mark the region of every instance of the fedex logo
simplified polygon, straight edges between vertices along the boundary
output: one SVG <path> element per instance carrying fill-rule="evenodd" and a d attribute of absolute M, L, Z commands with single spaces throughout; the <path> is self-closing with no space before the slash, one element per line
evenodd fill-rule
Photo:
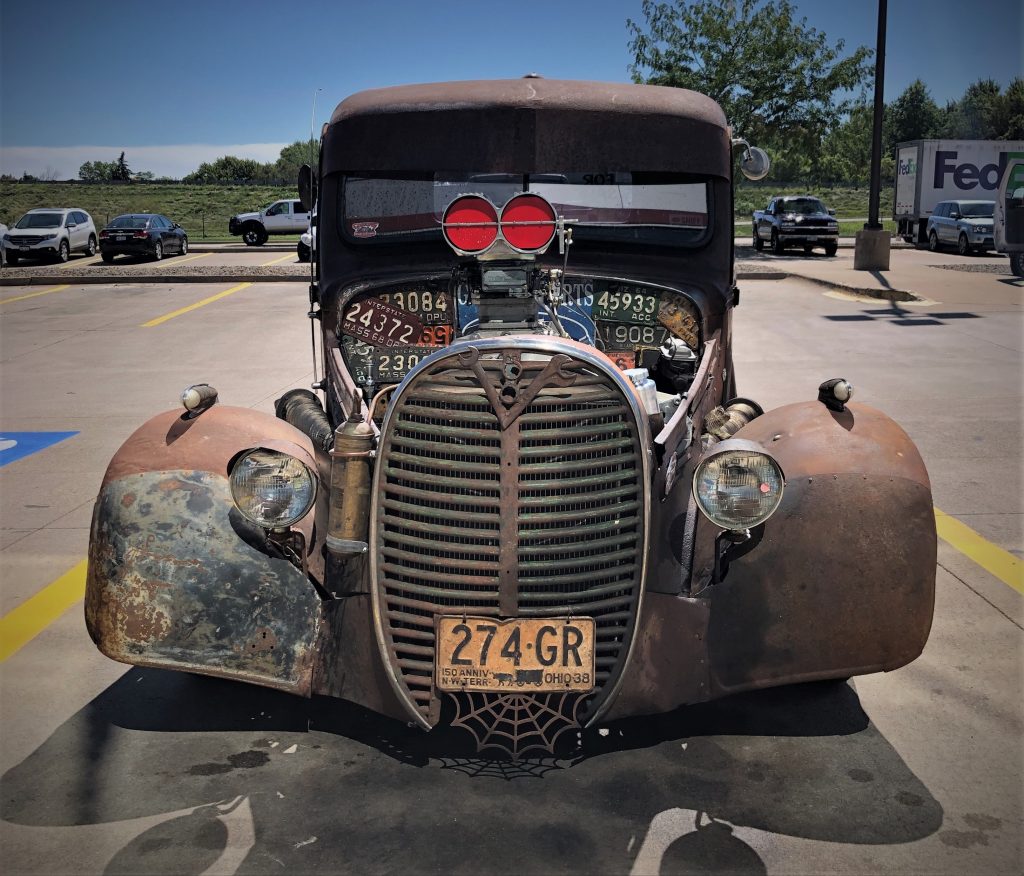
<path fill-rule="evenodd" d="M 959 189 L 966 191 L 974 190 L 979 184 L 984 189 L 992 191 L 998 187 L 999 181 L 1009 159 L 1009 152 L 1000 152 L 997 163 L 990 163 L 980 167 L 967 162 L 959 164 L 955 163 L 959 152 L 953 150 L 949 151 L 937 151 L 935 165 L 933 187 L 941 190 L 945 184 L 945 178 L 951 174 L 953 178 L 953 184 Z"/>
<path fill-rule="evenodd" d="M 912 175 L 916 173 L 917 169 L 917 162 L 913 157 L 908 159 L 898 161 L 898 175 Z"/>

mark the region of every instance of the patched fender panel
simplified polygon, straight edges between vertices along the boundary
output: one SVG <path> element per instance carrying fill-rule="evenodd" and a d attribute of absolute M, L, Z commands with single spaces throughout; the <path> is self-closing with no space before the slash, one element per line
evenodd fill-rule
<path fill-rule="evenodd" d="M 786 489 L 782 504 L 747 551 L 731 563 L 725 580 L 710 590 L 711 612 L 708 637 L 712 683 L 721 692 L 815 678 L 838 677 L 896 668 L 909 662 L 921 653 L 930 631 L 934 602 L 936 536 L 930 484 L 918 451 L 900 427 L 875 409 L 853 405 L 839 414 L 816 402 L 769 411 L 736 434 L 754 440 L 776 455 L 786 474 Z"/>
<path fill-rule="evenodd" d="M 305 695 L 310 693 L 315 641 L 321 616 L 320 600 L 311 583 L 289 561 L 271 556 L 262 549 L 260 534 L 252 530 L 232 505 L 227 478 L 202 470 L 143 471 L 105 481 L 94 512 L 90 545 L 85 611 L 90 636 L 105 655 L 123 662 L 234 678 Z"/>

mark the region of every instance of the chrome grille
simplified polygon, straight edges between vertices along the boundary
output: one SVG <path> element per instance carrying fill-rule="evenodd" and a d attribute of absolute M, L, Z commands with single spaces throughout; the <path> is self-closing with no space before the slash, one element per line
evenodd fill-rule
<path fill-rule="evenodd" d="M 435 615 L 465 613 L 487 616 L 553 617 L 574 614 L 594 617 L 597 623 L 597 694 L 589 708 L 593 712 L 622 668 L 635 619 L 643 566 L 646 485 L 638 426 L 630 403 L 610 376 L 581 359 L 571 359 L 561 373 L 571 375 L 571 385 L 545 385 L 504 431 L 477 372 L 452 355 L 417 373 L 392 404 L 378 450 L 374 551 L 382 639 L 401 691 L 419 714 L 431 721 Z M 530 387 L 549 363 L 550 355 L 523 355 L 518 387 Z M 488 351 L 478 361 L 487 382 L 499 386 L 503 354 Z"/>

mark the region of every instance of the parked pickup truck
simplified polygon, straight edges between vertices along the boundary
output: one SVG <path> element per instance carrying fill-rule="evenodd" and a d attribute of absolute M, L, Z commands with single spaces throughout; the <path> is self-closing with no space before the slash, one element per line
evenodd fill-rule
<path fill-rule="evenodd" d="M 300 234 L 308 228 L 310 219 L 308 209 L 301 200 L 293 199 L 278 200 L 263 210 L 235 215 L 229 221 L 229 232 L 233 235 L 241 235 L 245 243 L 250 246 L 259 246 L 265 243 L 270 234 Z"/>
<path fill-rule="evenodd" d="M 829 209 L 817 198 L 809 196 L 786 196 L 773 198 L 766 210 L 753 212 L 753 242 L 756 250 L 763 250 L 765 242 L 769 242 L 773 253 L 780 254 L 790 245 L 802 246 L 805 252 L 809 252 L 816 246 L 823 246 L 826 256 L 835 256 L 838 246 L 838 223 L 834 216 L 834 211 Z"/>

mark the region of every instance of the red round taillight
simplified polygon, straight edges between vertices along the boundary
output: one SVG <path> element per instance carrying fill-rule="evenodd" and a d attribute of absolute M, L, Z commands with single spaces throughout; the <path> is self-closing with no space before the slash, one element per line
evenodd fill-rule
<path fill-rule="evenodd" d="M 522 194 L 514 197 L 507 202 L 501 213 L 501 229 L 504 239 L 512 248 L 521 252 L 539 252 L 548 246 L 555 234 L 556 214 L 551 204 L 545 198 L 532 194 Z"/>
<path fill-rule="evenodd" d="M 462 252 L 472 254 L 483 252 L 495 242 L 498 232 L 498 218 L 496 208 L 486 199 L 477 195 L 465 195 L 457 198 L 446 208 L 442 220 L 443 233 L 451 246 Z"/>

